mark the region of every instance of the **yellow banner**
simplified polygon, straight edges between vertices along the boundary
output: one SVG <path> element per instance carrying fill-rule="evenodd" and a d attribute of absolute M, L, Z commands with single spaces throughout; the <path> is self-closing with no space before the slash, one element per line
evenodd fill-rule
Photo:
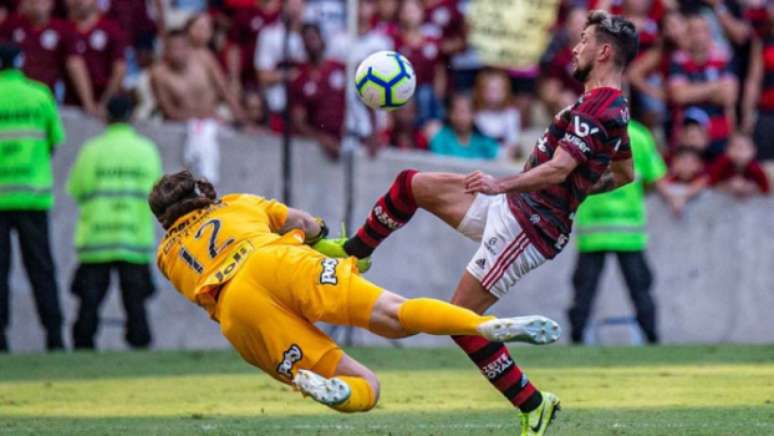
<path fill-rule="evenodd" d="M 508 68 L 523 68 L 536 65 L 550 41 L 550 28 L 555 24 L 560 0 L 471 0 L 467 17 L 471 27 L 469 41 L 476 49 L 484 64 Z"/>

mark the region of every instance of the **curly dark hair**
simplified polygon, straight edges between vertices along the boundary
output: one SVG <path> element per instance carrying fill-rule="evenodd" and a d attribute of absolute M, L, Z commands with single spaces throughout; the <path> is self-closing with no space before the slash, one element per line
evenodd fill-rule
<path fill-rule="evenodd" d="M 204 179 L 196 179 L 187 169 L 176 173 L 164 175 L 154 186 L 148 198 L 150 208 L 164 229 L 168 229 L 182 216 L 195 210 L 207 207 L 217 202 L 217 194 L 213 185 Z"/>

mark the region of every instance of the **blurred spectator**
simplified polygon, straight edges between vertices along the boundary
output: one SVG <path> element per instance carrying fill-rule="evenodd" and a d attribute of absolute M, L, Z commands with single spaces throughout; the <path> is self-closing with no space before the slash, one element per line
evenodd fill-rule
<path fill-rule="evenodd" d="M 398 13 L 400 6 L 400 0 L 376 0 L 377 12 L 373 19 L 373 26 L 376 31 L 392 38 L 395 38 L 398 34 Z"/>
<path fill-rule="evenodd" d="M 400 31 L 395 40 L 395 48 L 412 63 L 416 78 L 416 84 L 415 96 L 418 112 L 418 122 L 421 126 L 428 121 L 442 118 L 443 114 L 441 102 L 446 90 L 446 69 L 441 57 L 440 40 L 423 32 L 422 27 L 424 13 L 421 2 L 417 0 L 404 0 L 400 7 L 399 18 Z"/>
<path fill-rule="evenodd" d="M 705 163 L 712 160 L 707 152 L 710 141 L 708 130 L 710 125 L 710 119 L 706 112 L 697 107 L 691 107 L 685 110 L 680 131 L 677 142 L 678 146 L 688 147 L 696 150 L 702 157 Z"/>
<path fill-rule="evenodd" d="M 133 107 L 130 97 L 118 95 L 111 98 L 107 105 L 107 128 L 105 132 L 87 141 L 81 148 L 71 170 L 67 183 L 67 190 L 79 206 L 79 216 L 75 231 L 75 244 L 79 262 L 72 282 L 71 291 L 79 300 L 78 314 L 72 330 L 74 348 L 80 349 L 95 349 L 95 335 L 99 328 L 99 309 L 107 294 L 113 270 L 118 272 L 123 305 L 126 313 L 125 339 L 132 348 L 145 348 L 151 344 L 151 334 L 145 310 L 145 301 L 154 291 L 150 266 L 154 245 L 154 227 L 151 213 L 146 199 L 154 183 L 162 175 L 160 157 L 155 145 L 148 139 L 139 135 L 129 124 Z"/>
<path fill-rule="evenodd" d="M 5 333 L 10 321 L 9 298 L 10 294 L 9 279 L 12 251 L 11 234 L 14 229 L 17 234 L 23 263 L 32 288 L 39 319 L 46 332 L 46 349 L 53 350 L 64 348 L 61 332 L 62 319 L 54 264 L 50 249 L 48 211 L 52 207 L 54 182 L 51 159 L 55 147 L 64 141 L 64 132 L 52 93 L 41 83 L 27 79 L 20 69 L 22 61 L 21 51 L 16 44 L 0 43 L 0 150 L 2 154 L 0 161 L 0 353 L 9 350 Z"/>
<path fill-rule="evenodd" d="M 126 33 L 128 75 L 137 77 L 140 69 L 149 66 L 152 62 L 153 53 L 160 25 L 164 19 L 164 8 L 162 0 L 111 0 L 105 16 L 116 23 Z M 152 14 L 149 8 L 151 2 L 154 10 Z M 152 16 L 159 17 L 155 21 Z"/>
<path fill-rule="evenodd" d="M 238 91 L 243 87 L 251 91 L 257 90 L 258 84 L 254 64 L 254 58 L 256 51 L 256 44 L 258 36 L 262 29 L 274 23 L 279 19 L 282 5 L 280 0 L 250 0 L 250 5 L 234 9 L 231 15 L 232 21 L 228 34 L 229 46 L 227 50 L 226 61 L 228 76 L 232 88 Z"/>
<path fill-rule="evenodd" d="M 459 94 L 451 97 L 448 112 L 448 121 L 439 128 L 432 126 L 428 126 L 428 137 L 431 138 L 429 147 L 432 152 L 437 154 L 467 158 L 495 159 L 499 151 L 499 147 L 496 141 L 478 132 L 474 125 L 474 113 L 471 98 L 465 95 Z"/>
<path fill-rule="evenodd" d="M 441 40 L 440 47 L 446 61 L 450 55 L 462 51 L 466 45 L 466 35 L 465 20 L 458 6 L 458 0 L 424 0 L 424 20 L 433 30 L 431 35 Z"/>
<path fill-rule="evenodd" d="M 219 154 L 219 147 L 217 143 L 217 131 L 216 110 L 221 99 L 227 103 L 233 116 L 240 122 L 245 121 L 244 114 L 238 101 L 229 91 L 224 77 L 219 67 L 208 51 L 200 52 L 192 48 L 185 34 L 181 31 L 171 31 L 166 35 L 164 57 L 151 69 L 151 80 L 155 97 L 164 116 L 171 120 L 187 122 L 187 130 L 184 157 L 185 163 L 195 172 L 214 183 L 218 182 Z"/>
<path fill-rule="evenodd" d="M 572 50 L 578 42 L 586 22 L 588 11 L 582 7 L 576 7 L 569 10 L 565 23 L 557 31 L 540 61 L 541 74 L 538 86 L 538 96 L 547 107 L 549 113 L 556 113 L 562 108 L 574 103 L 583 92 L 583 85 L 573 77 L 573 57 Z"/>
<path fill-rule="evenodd" d="M 298 77 L 291 86 L 292 94 L 291 98 L 294 127 L 302 134 L 315 139 L 329 158 L 337 159 L 340 152 L 344 121 L 346 88 L 346 66 L 340 62 L 325 59 L 325 44 L 319 27 L 315 24 L 305 24 L 302 29 L 302 36 L 309 62 L 301 65 Z"/>
<path fill-rule="evenodd" d="M 120 90 L 126 71 L 125 55 L 126 43 L 125 35 L 118 25 L 101 14 L 96 0 L 67 0 L 70 21 L 75 33 L 75 52 L 84 58 L 85 71 L 79 68 L 73 71 L 73 80 L 69 81 L 65 97 L 65 104 L 78 105 L 90 113 L 101 117 L 104 113 L 104 107 L 108 99 Z"/>
<path fill-rule="evenodd" d="M 645 203 L 645 186 L 655 184 L 660 185 L 666 173 L 666 166 L 658 151 L 655 140 L 647 127 L 631 119 L 628 129 L 636 177 L 634 182 L 608 193 L 589 196 L 579 207 L 576 216 L 578 256 L 572 281 L 574 290 L 573 304 L 568 313 L 571 326 L 571 340 L 574 344 L 583 342 L 584 333 L 598 288 L 600 278 L 608 253 L 615 254 L 636 311 L 636 318 L 649 343 L 658 343 L 656 307 L 650 292 L 653 279 L 645 254 L 648 239 L 647 230 L 647 215 Z"/>
<path fill-rule="evenodd" d="M 11 2 L 10 0 L 0 0 L 0 24 L 1 24 L 7 19 L 11 12 L 12 7 Z"/>
<path fill-rule="evenodd" d="M 284 83 L 286 67 L 290 82 L 294 80 L 299 74 L 298 66 L 306 61 L 306 54 L 300 33 L 303 22 L 305 7 L 305 0 L 287 0 L 284 4 L 284 12 L 286 21 L 280 20 L 262 30 L 258 36 L 254 61 L 259 83 L 263 91 L 271 118 L 270 123 L 273 129 L 279 131 L 283 130 L 281 113 L 286 108 L 287 100 Z M 283 49 L 287 32 L 287 59 Z"/>
<path fill-rule="evenodd" d="M 347 0 L 306 0 L 305 17 L 305 22 L 318 24 L 324 40 L 328 41 L 337 35 L 347 32 L 346 14 Z"/>
<path fill-rule="evenodd" d="M 0 40 L 13 42 L 20 46 L 25 54 L 25 60 L 23 68 L 24 73 L 30 78 L 44 83 L 61 99 L 63 92 L 64 81 L 71 64 L 80 63 L 76 68 L 84 69 L 83 60 L 75 54 L 74 37 L 67 23 L 57 18 L 52 18 L 53 0 L 23 0 L 20 4 L 18 15 L 13 15 L 0 26 Z"/>
<path fill-rule="evenodd" d="M 713 157 L 723 153 L 729 133 L 734 128 L 735 108 L 738 86 L 737 80 L 730 70 L 727 57 L 713 44 L 706 18 L 701 15 L 692 15 L 687 18 L 687 51 L 678 51 L 672 59 L 668 84 L 668 93 L 670 100 L 676 105 L 675 120 L 680 120 L 685 107 L 693 105 L 700 107 L 710 116 L 709 134 L 711 142 L 707 152 Z"/>
<path fill-rule="evenodd" d="M 206 11 L 208 4 L 208 0 L 161 0 L 163 3 L 164 17 L 164 28 L 168 30 L 173 29 L 181 29 L 187 21 L 193 16 Z"/>
<path fill-rule="evenodd" d="M 655 12 L 652 9 L 654 2 L 653 0 L 622 0 L 620 3 L 620 11 L 618 14 L 623 16 L 632 22 L 635 26 L 638 32 L 639 40 L 639 51 L 642 52 L 649 50 L 657 43 L 659 30 L 658 25 L 658 21 L 660 17 L 661 11 Z"/>
<path fill-rule="evenodd" d="M 769 183 L 764 169 L 755 159 L 755 147 L 750 136 L 738 133 L 731 136 L 726 152 L 708 167 L 709 183 L 735 196 L 745 197 L 757 194 L 767 194 L 770 190 Z"/>
<path fill-rule="evenodd" d="M 631 103 L 633 116 L 652 128 L 668 120 L 666 91 L 664 86 L 669 72 L 671 60 L 678 50 L 686 50 L 687 43 L 685 17 L 677 10 L 666 12 L 661 22 L 661 33 L 657 42 L 652 48 L 641 52 L 639 56 L 629 65 L 627 75 L 633 89 L 632 101 Z"/>
<path fill-rule="evenodd" d="M 414 99 L 408 101 L 405 105 L 398 109 L 389 113 L 388 124 L 382 133 L 381 143 L 402 150 L 427 150 L 428 146 L 428 141 L 422 129 L 418 127 L 416 122 L 417 118 L 417 111 Z"/>
<path fill-rule="evenodd" d="M 774 161 L 774 2 L 769 2 L 766 9 L 768 25 L 764 34 L 753 42 L 753 45 L 745 91 L 743 109 L 742 129 L 746 132 L 754 134 L 754 141 L 757 148 L 757 158 L 762 161 Z"/>
<path fill-rule="evenodd" d="M 668 186 L 667 191 L 671 198 L 670 203 L 673 212 L 680 217 L 686 204 L 704 190 L 707 185 L 707 180 L 704 162 L 700 152 L 693 148 L 683 146 L 679 146 L 674 150 L 670 159 L 669 169 Z"/>
<path fill-rule="evenodd" d="M 520 134 L 520 114 L 512 105 L 511 99 L 510 84 L 508 77 L 504 72 L 497 70 L 482 70 L 476 78 L 473 100 L 475 112 L 475 125 L 480 132 L 498 141 L 502 154 L 512 158 L 518 158 L 523 154 L 519 144 Z"/>

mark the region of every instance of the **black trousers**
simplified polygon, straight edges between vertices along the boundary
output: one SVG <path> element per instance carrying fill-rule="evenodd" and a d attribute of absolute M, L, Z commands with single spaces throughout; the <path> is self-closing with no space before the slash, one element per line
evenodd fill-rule
<path fill-rule="evenodd" d="M 658 335 L 656 329 L 656 307 L 650 291 L 653 280 L 652 274 L 645 258 L 643 250 L 633 252 L 610 252 L 616 255 L 633 303 L 636 311 L 636 318 L 649 343 L 658 342 Z M 571 328 L 571 341 L 579 344 L 583 339 L 583 333 L 586 327 L 608 252 L 579 253 L 573 277 L 574 297 L 573 303 L 568 312 Z"/>
<path fill-rule="evenodd" d="M 34 299 L 40 321 L 46 332 L 46 347 L 50 350 L 63 348 L 61 329 L 62 323 L 62 316 L 54 265 L 50 247 L 48 223 L 48 213 L 44 211 L 0 211 L 0 351 L 7 351 L 5 333 L 10 321 L 10 297 L 9 276 L 11 264 L 11 232 L 15 229 L 20 244 L 22 261 L 33 291 Z"/>
<path fill-rule="evenodd" d="M 73 343 L 74 347 L 80 349 L 95 349 L 94 339 L 99 327 L 99 310 L 109 288 L 112 270 L 118 271 L 122 301 L 126 314 L 125 339 L 132 348 L 144 348 L 149 346 L 152 339 L 145 308 L 145 300 L 155 292 L 149 264 L 136 264 L 125 262 L 109 262 L 107 263 L 83 263 L 79 265 L 75 273 L 71 287 L 71 291 L 80 301 L 76 322 L 72 327 Z"/>

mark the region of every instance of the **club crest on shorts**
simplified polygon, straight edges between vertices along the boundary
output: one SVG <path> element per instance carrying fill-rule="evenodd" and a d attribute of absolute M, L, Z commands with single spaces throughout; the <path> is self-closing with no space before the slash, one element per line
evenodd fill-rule
<path fill-rule="evenodd" d="M 320 284 L 336 285 L 338 282 L 336 268 L 338 264 L 338 259 L 326 258 L 322 262 L 322 270 L 320 278 Z"/>
<path fill-rule="evenodd" d="M 288 378 L 289 379 L 293 379 L 292 369 L 294 364 L 299 361 L 303 358 L 303 353 L 299 346 L 293 343 L 290 348 L 283 353 L 283 358 L 282 362 L 278 365 L 276 369 L 278 373 Z"/>

